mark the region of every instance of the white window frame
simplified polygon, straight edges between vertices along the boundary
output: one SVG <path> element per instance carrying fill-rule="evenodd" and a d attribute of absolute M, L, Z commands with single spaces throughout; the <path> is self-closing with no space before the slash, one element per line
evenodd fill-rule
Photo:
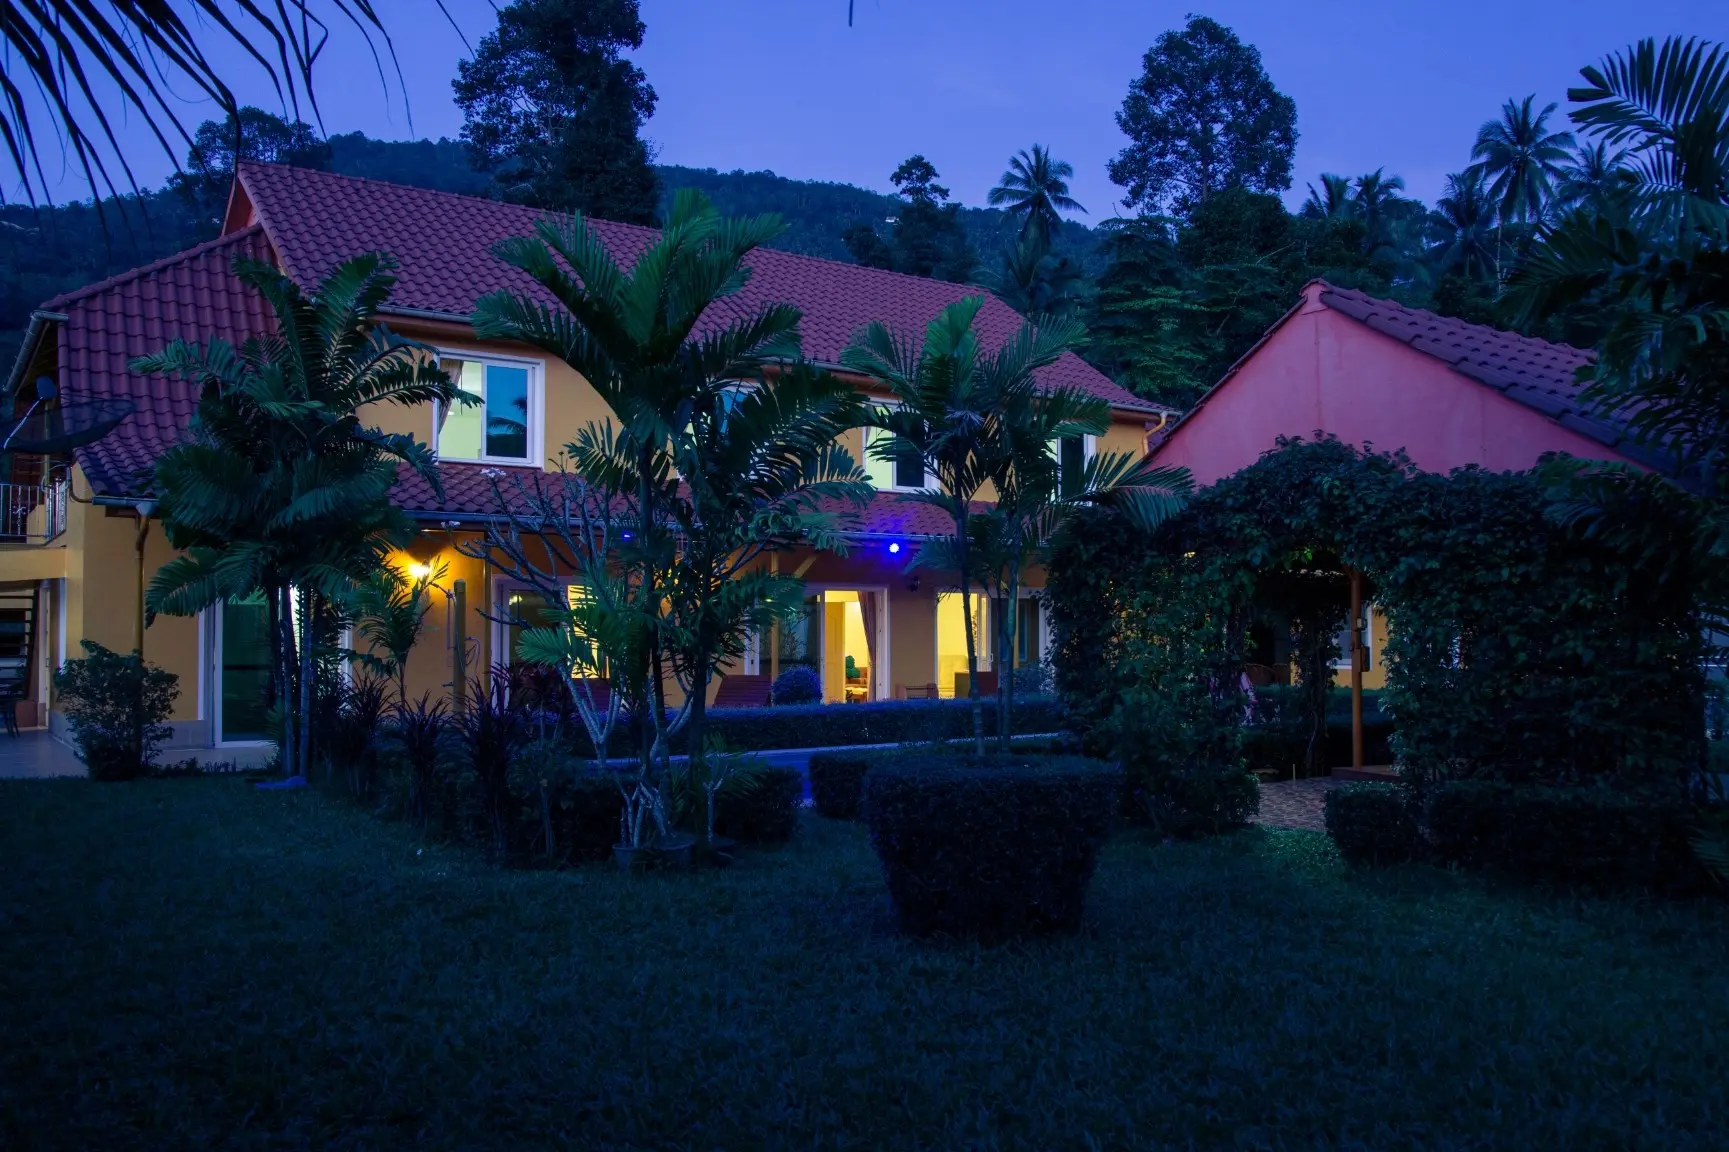
<path fill-rule="evenodd" d="M 864 426 L 861 430 L 861 442 L 862 458 L 859 464 L 868 472 L 871 460 L 869 441 L 873 434 L 882 435 L 892 435 L 882 430 Z M 917 487 L 909 487 L 893 484 L 886 487 L 878 487 L 873 483 L 873 488 L 879 492 L 903 493 L 924 491 L 932 487 L 930 474 L 927 467 L 922 474 L 925 483 Z M 893 410 L 902 406 L 897 402 L 871 399 L 866 402 L 873 407 Z M 877 461 L 888 465 L 892 478 L 898 470 L 898 464 L 893 461 Z"/>
<path fill-rule="evenodd" d="M 1375 612 L 1373 603 L 1366 603 L 1364 607 L 1363 638 L 1365 657 L 1364 672 L 1373 671 L 1375 660 L 1374 624 Z M 1349 672 L 1352 666 L 1348 648 L 1343 658 L 1334 660 L 1333 670 Z M 1346 630 L 1350 629 L 1350 623 L 1347 619 Z"/>
<path fill-rule="evenodd" d="M 1095 434 L 1083 433 L 1082 437 L 1083 456 L 1082 463 L 1084 467 L 1092 461 L 1096 455 L 1098 438 Z M 1059 492 L 1060 490 L 1061 446 L 1061 437 L 1047 442 L 1047 446 L 1058 466 L 1059 472 Z"/>
<path fill-rule="evenodd" d="M 447 457 L 440 451 L 439 442 L 443 419 L 443 405 L 434 404 L 431 444 L 435 457 L 441 461 L 520 467 L 545 467 L 544 437 L 545 381 L 544 362 L 538 359 L 451 348 L 435 348 L 440 364 L 446 359 L 527 369 L 528 378 L 528 404 L 527 455 L 522 458 L 499 457 L 486 455 L 475 457 Z M 487 441 L 483 424 L 482 445 Z"/>

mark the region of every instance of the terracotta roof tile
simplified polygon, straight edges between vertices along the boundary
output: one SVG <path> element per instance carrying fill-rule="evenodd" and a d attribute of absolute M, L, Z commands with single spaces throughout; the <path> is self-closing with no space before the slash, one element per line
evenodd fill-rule
<path fill-rule="evenodd" d="M 550 300 L 530 279 L 500 262 L 490 251 L 498 241 L 528 234 L 545 212 L 524 206 L 289 167 L 243 163 L 238 178 L 291 276 L 304 285 L 314 284 L 342 260 L 360 252 L 383 251 L 401 263 L 393 306 L 466 318 L 481 295 L 498 288 L 513 288 Z M 754 275 L 742 291 L 716 305 L 715 321 L 749 315 L 768 303 L 790 303 L 803 311 L 804 352 L 813 360 L 833 365 L 858 329 L 876 319 L 901 332 L 917 334 L 945 305 L 974 294 L 986 297 L 975 326 L 987 345 L 1001 345 L 1019 328 L 1021 316 L 983 289 L 769 249 L 759 249 L 747 259 Z M 1135 396 L 1071 353 L 1041 375 L 1050 386 L 1068 385 L 1130 410 L 1159 411 L 1158 406 Z M 629 264 L 655 239 L 655 229 L 597 220 L 590 225 L 619 262 Z"/>
<path fill-rule="evenodd" d="M 273 330 L 274 322 L 262 300 L 233 277 L 230 264 L 236 255 L 268 260 L 271 249 L 262 229 L 255 226 L 50 301 L 43 307 L 66 314 L 58 335 L 61 386 L 68 403 L 111 396 L 133 401 L 136 410 L 104 439 L 75 453 L 91 484 L 102 494 L 132 494 L 143 490 L 134 476 L 147 470 L 162 450 L 183 437 L 196 401 L 195 387 L 183 379 L 138 376 L 128 366 L 132 358 L 158 350 L 178 336 L 201 341 L 217 336 L 238 344 L 251 336 Z"/>

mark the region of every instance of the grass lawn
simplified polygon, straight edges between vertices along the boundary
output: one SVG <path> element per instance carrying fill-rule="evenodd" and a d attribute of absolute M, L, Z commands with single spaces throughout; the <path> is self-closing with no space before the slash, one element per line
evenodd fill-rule
<path fill-rule="evenodd" d="M 9 1148 L 403 1147 L 754 1148 L 1449 1148 L 1722 1147 L 1729 1116 L 1729 906 L 1598 900 L 1495 890 L 1432 870 L 1353 875 L 1317 833 L 1250 832 L 1206 845 L 1162 845 L 1125 833 L 1106 850 L 1082 938 L 991 950 L 901 942 L 891 934 L 882 883 L 862 828 L 810 819 L 789 849 L 755 854 L 727 873 L 631 879 L 602 868 L 560 874 L 502 873 L 316 794 L 254 793 L 235 781 L 167 781 L 117 785 L 59 781 L 0 784 L 0 1145 Z"/>

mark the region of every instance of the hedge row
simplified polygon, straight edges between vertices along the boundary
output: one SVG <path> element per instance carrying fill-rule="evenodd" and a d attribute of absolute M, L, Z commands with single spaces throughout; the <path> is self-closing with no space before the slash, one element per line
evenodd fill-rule
<path fill-rule="evenodd" d="M 984 757 L 912 753 L 880 759 L 864 777 L 864 805 L 871 838 L 903 931 L 915 935 L 945 934 L 977 936 L 989 941 L 1027 934 L 1076 931 L 1080 926 L 1087 887 L 1114 818 L 1122 778 L 1114 767 L 1079 757 Z"/>
<path fill-rule="evenodd" d="M 1339 786 L 1327 795 L 1326 824 L 1343 857 L 1355 864 L 1387 864 L 1428 857 L 1438 862 L 1530 880 L 1604 888 L 1693 891 L 1707 879 L 1689 841 L 1700 814 L 1676 800 L 1594 787 L 1525 786 L 1465 779 L 1436 787 L 1422 812 L 1415 810 L 1410 792 L 1398 784 L 1365 783 Z"/>
<path fill-rule="evenodd" d="M 963 738 L 972 734 L 970 700 L 882 701 L 848 705 L 824 704 L 756 708 L 713 709 L 706 713 L 706 735 L 733 751 L 763 751 L 781 749 L 920 742 Z M 1016 698 L 1013 711 L 1015 732 L 1029 734 L 1058 731 L 1065 726 L 1059 700 L 1050 694 Z M 984 702 L 985 731 L 995 731 L 995 702 Z M 580 735 L 573 738 L 579 754 L 587 754 L 586 739 Z M 613 742 L 616 755 L 629 744 L 621 737 Z M 674 739 L 674 752 L 685 752 L 683 740 Z"/>
<path fill-rule="evenodd" d="M 933 747 L 851 750 L 812 753 L 808 761 L 807 772 L 813 804 L 820 815 L 833 819 L 856 820 L 862 816 L 862 797 L 865 775 L 872 766 L 893 757 L 940 755 L 944 756 L 971 757 L 971 742 L 961 741 Z M 1080 755 L 1079 743 L 1071 738 L 1058 736 L 1050 739 L 1015 739 L 1014 752 L 1017 757 Z"/>

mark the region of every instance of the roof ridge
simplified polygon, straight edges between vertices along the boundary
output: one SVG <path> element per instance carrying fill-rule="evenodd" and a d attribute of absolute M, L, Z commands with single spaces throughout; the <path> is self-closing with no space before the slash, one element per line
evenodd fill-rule
<path fill-rule="evenodd" d="M 264 230 L 261 221 L 234 232 L 228 233 L 148 263 L 116 274 L 100 281 L 54 297 L 42 303 L 39 307 L 46 310 L 64 306 L 130 281 L 149 275 L 219 248 L 236 244 Z"/>
<path fill-rule="evenodd" d="M 1390 298 L 1373 296 L 1361 289 L 1339 287 L 1319 277 L 1309 283 L 1321 285 L 1323 301 L 1326 294 L 1354 295 L 1364 301 L 1379 305 L 1392 307 L 1410 315 L 1492 334 L 1499 338 L 1505 338 L 1560 351 L 1592 356 L 1591 350 L 1560 342 L 1555 342 L 1493 325 L 1469 321 L 1407 304 Z"/>

